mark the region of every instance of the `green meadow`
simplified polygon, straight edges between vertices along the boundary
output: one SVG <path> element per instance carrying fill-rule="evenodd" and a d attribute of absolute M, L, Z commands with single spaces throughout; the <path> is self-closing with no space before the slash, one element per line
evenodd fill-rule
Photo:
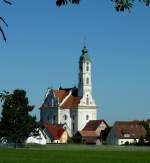
<path fill-rule="evenodd" d="M 150 163 L 150 150 L 148 147 L 147 149 L 143 148 L 120 148 L 114 147 L 116 148 L 110 147 L 106 147 L 104 148 L 98 147 L 74 146 L 76 147 L 66 146 L 53 146 L 51 147 L 35 147 L 31 148 L 31 147 L 19 149 L 9 148 L 0 148 L 0 163 Z"/>

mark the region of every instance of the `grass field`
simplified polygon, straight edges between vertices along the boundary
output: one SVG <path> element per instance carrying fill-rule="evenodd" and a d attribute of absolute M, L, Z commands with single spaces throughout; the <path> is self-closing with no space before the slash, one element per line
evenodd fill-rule
<path fill-rule="evenodd" d="M 139 148 L 135 149 L 129 148 L 113 148 L 107 147 L 103 148 L 99 147 L 74 146 L 54 146 L 46 148 L 44 147 L 40 148 L 38 147 L 21 149 L 3 148 L 0 149 L 0 163 L 150 163 L 150 150 L 148 149 Z"/>

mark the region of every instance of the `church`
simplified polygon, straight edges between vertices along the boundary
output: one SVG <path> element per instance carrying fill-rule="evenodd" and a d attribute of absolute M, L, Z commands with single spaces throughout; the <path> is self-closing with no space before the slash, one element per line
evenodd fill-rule
<path fill-rule="evenodd" d="M 85 45 L 82 50 L 82 53 L 79 59 L 79 63 L 78 84 L 78 88 L 76 87 L 68 88 L 64 88 L 60 87 L 59 89 L 48 89 L 45 96 L 44 101 L 41 107 L 40 108 L 40 119 L 41 123 L 57 124 L 64 125 L 68 132 L 70 136 L 74 135 L 77 131 L 81 131 L 84 128 L 88 121 L 92 120 L 96 120 L 97 118 L 96 104 L 92 96 L 92 84 L 91 75 L 92 75 L 91 71 L 92 67 L 91 63 L 91 59 L 88 53 L 88 50 Z"/>

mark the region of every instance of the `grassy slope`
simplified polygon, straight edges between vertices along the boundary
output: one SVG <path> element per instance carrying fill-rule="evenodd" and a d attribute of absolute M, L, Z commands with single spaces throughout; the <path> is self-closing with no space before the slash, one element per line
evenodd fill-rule
<path fill-rule="evenodd" d="M 75 150 L 59 150 L 33 149 L 0 149 L 0 163 L 50 163 L 95 163 L 99 162 L 100 163 L 144 163 L 150 163 L 150 151 L 119 151 L 99 150 L 79 150 L 81 149 Z"/>

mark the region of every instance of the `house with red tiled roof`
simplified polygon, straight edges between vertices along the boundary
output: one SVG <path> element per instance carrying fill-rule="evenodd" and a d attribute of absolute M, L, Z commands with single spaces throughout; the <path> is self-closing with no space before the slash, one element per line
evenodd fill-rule
<path fill-rule="evenodd" d="M 107 138 L 107 142 L 108 144 L 117 145 L 122 145 L 127 144 L 138 143 L 140 138 L 145 138 L 146 132 L 146 131 L 143 126 L 139 124 L 139 121 L 119 121 L 115 122 L 112 128 L 109 133 Z"/>
<path fill-rule="evenodd" d="M 48 134 L 49 140 L 50 138 L 50 143 L 60 143 L 64 144 L 62 143 L 67 143 L 67 141 L 69 137 L 68 133 L 67 132 L 63 127 L 63 125 L 55 124 L 56 125 L 52 124 L 44 124 L 43 127 L 44 134 L 45 132 L 47 136 Z"/>
<path fill-rule="evenodd" d="M 82 139 L 85 143 L 90 144 L 98 144 L 102 143 L 100 141 L 100 136 L 101 132 L 105 130 L 107 127 L 108 129 L 108 124 L 103 120 L 90 120 L 80 132 L 80 134 L 82 137 Z"/>
<path fill-rule="evenodd" d="M 78 87 L 66 88 L 64 88 L 60 87 L 59 89 L 48 89 L 45 96 L 44 101 L 40 108 L 40 119 L 41 123 L 60 124 L 65 124 L 69 135 L 70 137 L 78 131 L 81 131 L 89 120 L 96 120 L 97 116 L 96 109 L 96 105 L 94 100 L 92 96 L 92 89 L 91 70 L 92 66 L 91 65 L 91 60 L 86 47 L 84 47 L 82 51 L 82 55 L 80 56 L 79 63 L 78 83 Z"/>
<path fill-rule="evenodd" d="M 46 123 L 44 124 L 39 128 L 37 128 L 37 130 L 39 134 L 37 135 L 35 135 L 31 132 L 29 136 L 26 141 L 27 144 L 36 144 L 45 145 L 51 143 L 67 143 L 69 136 L 67 131 L 65 127 L 65 125 L 59 124 L 50 124 Z"/>

